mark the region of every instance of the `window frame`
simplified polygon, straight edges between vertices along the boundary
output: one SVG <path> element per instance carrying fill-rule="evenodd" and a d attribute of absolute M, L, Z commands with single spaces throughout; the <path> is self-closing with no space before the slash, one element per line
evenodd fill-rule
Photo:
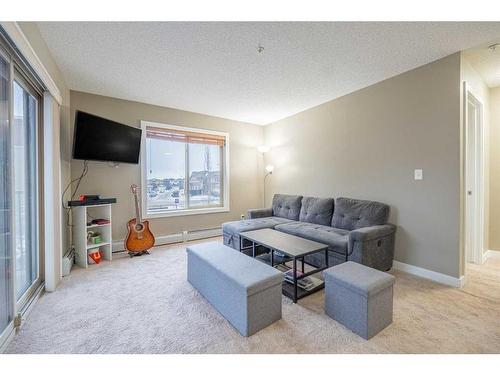
<path fill-rule="evenodd" d="M 140 161 L 141 177 L 141 209 L 142 217 L 146 219 L 171 217 L 215 213 L 230 212 L 230 204 L 229 200 L 230 194 L 229 163 L 229 133 L 205 129 L 180 126 L 141 120 L 141 127 L 142 131 Z M 225 145 L 223 146 L 222 157 L 221 175 L 222 181 L 221 187 L 223 192 L 222 197 L 222 206 L 211 207 L 188 208 L 173 210 L 166 210 L 155 213 L 148 213 L 147 206 L 147 150 L 146 146 L 147 132 L 147 127 L 152 127 L 164 129 L 190 132 L 208 135 L 216 135 L 225 137 Z M 185 157 L 186 168 L 189 168 L 189 154 L 186 150 L 186 159 Z M 185 189 L 189 182 L 189 174 L 186 177 Z"/>

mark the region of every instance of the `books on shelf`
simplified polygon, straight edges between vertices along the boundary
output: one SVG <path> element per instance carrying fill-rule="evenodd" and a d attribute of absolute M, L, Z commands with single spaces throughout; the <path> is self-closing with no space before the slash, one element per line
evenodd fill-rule
<path fill-rule="evenodd" d="M 297 283 L 298 287 L 307 291 L 311 290 L 322 284 L 324 282 L 320 279 L 315 277 L 309 276 L 306 277 L 301 279 L 297 279 Z M 284 273 L 284 278 L 286 282 L 293 284 L 293 269 L 290 269 L 285 272 Z M 297 270 L 296 272 L 296 276 L 299 277 L 303 275 L 302 271 Z"/>

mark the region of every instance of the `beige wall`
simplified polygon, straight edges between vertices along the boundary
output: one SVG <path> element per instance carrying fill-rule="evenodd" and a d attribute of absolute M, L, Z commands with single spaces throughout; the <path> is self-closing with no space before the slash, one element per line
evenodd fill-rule
<path fill-rule="evenodd" d="M 70 131 L 70 113 L 69 109 L 70 105 L 70 92 L 66 85 L 64 78 L 56 63 L 52 57 L 48 48 L 40 33 L 40 32 L 35 22 L 18 22 L 19 26 L 37 55 L 60 91 L 62 99 L 62 104 L 60 108 L 60 124 L 61 132 L 60 136 L 61 144 L 61 185 L 62 191 L 70 180 L 71 141 Z M 62 212 L 63 222 L 62 234 L 63 252 L 69 249 L 69 245 L 70 241 L 66 218 L 66 213 L 64 209 Z"/>
<path fill-rule="evenodd" d="M 326 197 L 343 196 L 381 201 L 391 205 L 390 221 L 398 226 L 395 258 L 399 261 L 456 277 L 460 276 L 459 230 L 460 208 L 460 54 L 455 54 L 282 120 L 265 127 L 265 140 L 272 148 L 264 161 L 275 165 L 275 170 L 268 182 L 268 191 Z M 415 181 L 413 176 L 415 168 L 423 168 L 424 181 Z"/>
<path fill-rule="evenodd" d="M 489 160 L 490 164 L 490 191 L 489 230 L 490 236 L 489 245 L 489 249 L 494 250 L 500 250 L 500 165 L 500 87 L 497 87 L 490 90 L 490 148 L 490 156 Z"/>
<path fill-rule="evenodd" d="M 261 206 L 262 188 L 261 157 L 256 148 L 263 140 L 263 127 L 200 114 L 80 92 L 71 91 L 71 124 L 73 124 L 75 110 L 81 110 L 138 128 L 141 120 L 146 120 L 175 125 L 228 132 L 230 136 L 230 212 L 155 219 L 151 219 L 152 228 L 156 236 L 178 233 L 185 230 L 197 230 L 218 227 L 225 221 L 238 220 L 241 214 L 246 214 L 247 209 Z M 82 183 L 78 193 L 98 193 L 105 197 L 116 197 L 118 202 L 113 208 L 113 240 L 122 240 L 126 233 L 125 224 L 134 215 L 133 202 L 130 192 L 130 185 L 134 183 L 140 185 L 140 166 L 123 164 L 118 168 L 110 167 L 107 163 L 97 162 L 89 162 L 90 170 Z M 81 172 L 83 162 L 74 160 L 71 164 L 72 178 L 77 177 Z"/>

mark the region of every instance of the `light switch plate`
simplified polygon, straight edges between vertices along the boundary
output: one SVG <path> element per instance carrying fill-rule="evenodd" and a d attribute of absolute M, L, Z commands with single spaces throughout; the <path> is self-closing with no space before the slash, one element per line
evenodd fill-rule
<path fill-rule="evenodd" d="M 417 180 L 423 180 L 423 170 L 421 169 L 415 169 L 414 174 L 414 179 Z"/>

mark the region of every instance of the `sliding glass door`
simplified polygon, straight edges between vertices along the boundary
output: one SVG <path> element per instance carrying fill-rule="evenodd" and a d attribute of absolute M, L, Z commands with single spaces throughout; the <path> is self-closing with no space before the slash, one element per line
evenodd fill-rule
<path fill-rule="evenodd" d="M 37 223 L 38 219 L 37 206 L 38 201 L 37 186 L 37 170 L 36 166 L 37 156 L 37 134 L 38 112 L 38 101 L 35 93 L 31 93 L 28 85 L 16 76 L 13 85 L 13 123 L 12 130 L 13 134 L 14 198 L 14 212 L 16 267 L 15 275 L 16 295 L 17 300 L 21 301 L 22 297 L 37 280 L 39 275 L 38 268 L 38 252 Z"/>
<path fill-rule="evenodd" d="M 0 346 L 13 329 L 15 316 L 23 312 L 36 291 L 41 284 L 43 260 L 41 256 L 39 236 L 39 205 L 40 199 L 38 189 L 38 132 L 42 98 L 40 86 L 36 84 L 22 62 L 11 48 L 6 48 L 0 34 Z"/>
<path fill-rule="evenodd" d="M 0 337 L 13 318 L 13 314 L 14 308 L 13 303 L 12 292 L 13 286 L 12 273 L 11 220 L 11 189 L 10 166 L 10 130 L 9 126 L 10 94 L 10 65 L 6 59 L 0 53 Z"/>

